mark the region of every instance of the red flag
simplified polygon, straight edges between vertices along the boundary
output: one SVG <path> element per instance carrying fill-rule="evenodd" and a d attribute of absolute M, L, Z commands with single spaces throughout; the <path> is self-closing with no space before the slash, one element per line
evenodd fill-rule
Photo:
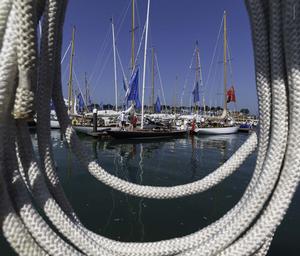
<path fill-rule="evenodd" d="M 235 91 L 233 86 L 231 86 L 231 87 L 227 92 L 227 103 L 232 102 L 236 102 L 236 100 Z"/>

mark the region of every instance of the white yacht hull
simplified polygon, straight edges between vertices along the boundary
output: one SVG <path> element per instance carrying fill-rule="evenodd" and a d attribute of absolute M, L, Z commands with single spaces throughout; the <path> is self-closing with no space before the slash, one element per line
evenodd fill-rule
<path fill-rule="evenodd" d="M 230 134 L 237 133 L 239 129 L 239 127 L 234 126 L 232 127 L 218 127 L 200 128 L 196 128 L 195 131 L 196 134 L 208 134 L 212 135 L 216 134 Z"/>

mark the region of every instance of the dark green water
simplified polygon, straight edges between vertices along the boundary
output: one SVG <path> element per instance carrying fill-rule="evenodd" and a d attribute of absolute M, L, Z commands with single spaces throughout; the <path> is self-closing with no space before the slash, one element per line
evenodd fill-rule
<path fill-rule="evenodd" d="M 86 227 L 104 236 L 123 241 L 154 241 L 186 235 L 196 231 L 208 225 L 222 216 L 235 205 L 242 195 L 251 177 L 254 168 L 256 155 L 252 154 L 236 173 L 217 186 L 201 194 L 185 198 L 170 200 L 155 200 L 135 198 L 115 191 L 100 183 L 83 168 L 60 140 L 60 134 L 57 130 L 52 133 L 54 151 L 60 177 L 66 193 L 79 217 Z M 176 140 L 146 141 L 98 141 L 88 138 L 80 137 L 92 154 L 96 156 L 103 167 L 111 173 L 117 176 L 135 183 L 153 185 L 169 186 L 199 180 L 211 172 L 227 160 L 246 139 L 248 135 L 243 134 L 186 138 Z M 299 239 L 300 231 L 300 206 L 296 199 L 300 197 L 299 189 L 286 217 L 276 234 L 269 255 L 299 255 L 300 249 Z M 0 238 L 0 255 L 13 255 L 7 244 Z M 36 142 L 36 135 L 32 137 Z"/>

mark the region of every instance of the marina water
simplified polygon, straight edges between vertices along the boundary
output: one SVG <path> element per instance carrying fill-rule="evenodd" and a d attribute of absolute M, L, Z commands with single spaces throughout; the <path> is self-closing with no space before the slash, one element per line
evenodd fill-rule
<path fill-rule="evenodd" d="M 182 236 L 189 234 L 203 228 L 221 217 L 236 204 L 242 195 L 251 178 L 255 164 L 256 152 L 250 156 L 237 172 L 215 187 L 203 193 L 185 198 L 170 200 L 141 199 L 123 194 L 111 189 L 99 182 L 83 168 L 61 139 L 59 130 L 53 130 L 51 133 L 57 169 L 67 196 L 81 220 L 88 229 L 110 238 L 122 241 L 154 241 Z M 206 176 L 227 160 L 247 138 L 248 134 L 234 134 L 230 135 L 187 137 L 182 139 L 158 140 L 97 140 L 85 137 L 80 138 L 90 152 L 99 162 L 104 169 L 117 176 L 137 184 L 167 186 L 183 184 L 198 180 Z M 300 246 L 298 239 L 300 232 L 300 204 L 296 202 L 300 197 L 299 189 L 286 217 L 277 232 L 268 255 L 287 255 L 294 256 L 299 255 Z M 15 255 L 1 236 L 0 241 L 0 255 Z M 32 139 L 37 146 L 36 134 L 32 132 Z"/>

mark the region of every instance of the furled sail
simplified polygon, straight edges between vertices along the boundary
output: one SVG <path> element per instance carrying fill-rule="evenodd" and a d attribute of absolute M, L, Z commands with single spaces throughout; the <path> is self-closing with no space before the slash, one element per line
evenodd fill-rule
<path fill-rule="evenodd" d="M 196 103 L 200 101 L 199 90 L 199 83 L 197 82 L 193 91 L 192 92 L 194 100 L 194 103 Z"/>
<path fill-rule="evenodd" d="M 129 83 L 129 86 L 128 93 L 126 93 L 127 103 L 127 105 L 129 101 L 131 101 L 135 103 L 135 107 L 138 109 L 141 108 L 141 104 L 139 98 L 138 81 L 139 83 L 139 69 L 137 68 L 135 72 L 133 74 Z"/>
<path fill-rule="evenodd" d="M 160 113 L 161 111 L 161 105 L 159 97 L 158 96 L 155 104 L 155 113 Z"/>

